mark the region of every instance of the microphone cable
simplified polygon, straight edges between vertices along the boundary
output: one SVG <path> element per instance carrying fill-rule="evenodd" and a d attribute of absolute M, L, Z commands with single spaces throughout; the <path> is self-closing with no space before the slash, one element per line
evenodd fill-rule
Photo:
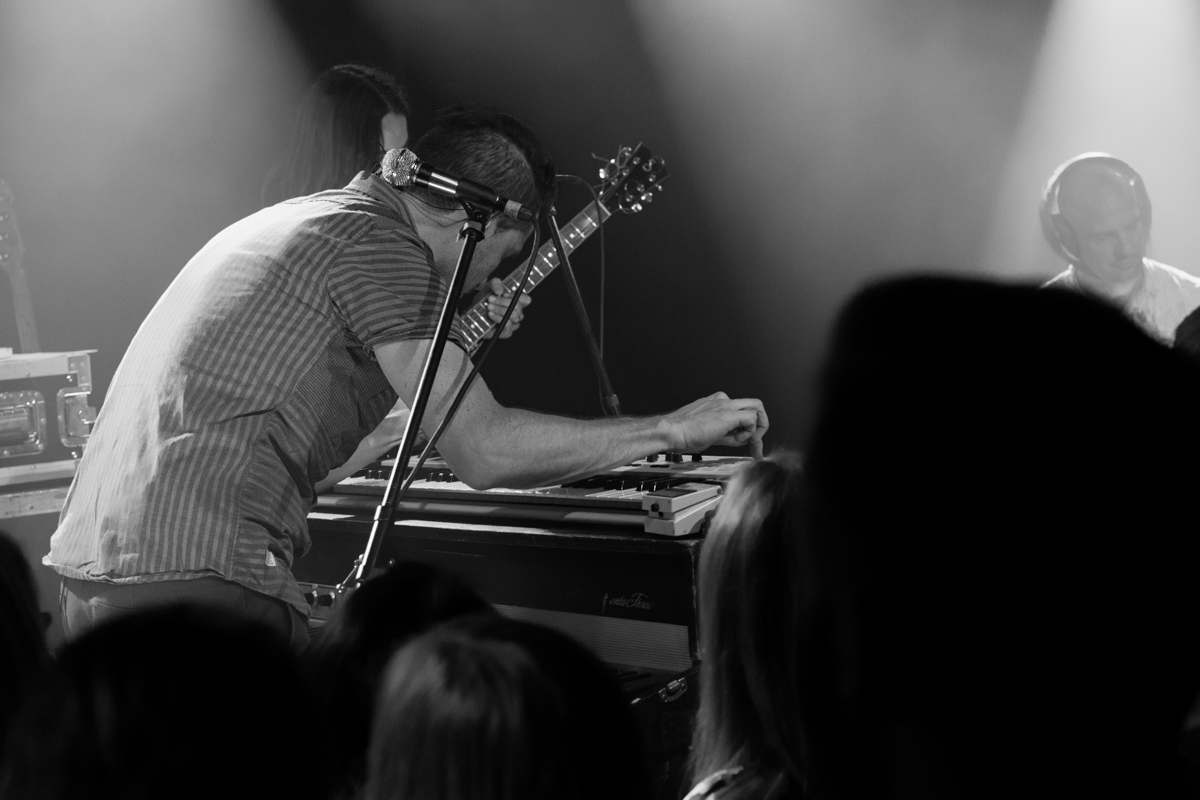
<path fill-rule="evenodd" d="M 606 269 L 604 222 L 604 216 L 597 191 L 594 186 L 580 176 L 559 174 L 555 177 L 560 181 L 579 184 L 585 187 L 591 194 L 597 211 L 597 231 L 599 235 L 600 261 L 599 313 L 597 342 L 599 353 L 602 359 L 604 354 L 605 324 L 605 303 Z"/>
<path fill-rule="evenodd" d="M 600 258 L 599 316 L 598 325 L 597 348 L 602 361 L 604 356 L 606 267 L 604 223 L 604 216 L 597 191 L 594 186 L 581 177 L 573 175 L 560 175 L 556 176 L 558 180 L 582 185 L 591 193 L 597 212 L 597 231 L 599 235 Z M 602 386 L 598 385 L 597 390 L 601 408 L 605 408 L 606 404 Z"/>

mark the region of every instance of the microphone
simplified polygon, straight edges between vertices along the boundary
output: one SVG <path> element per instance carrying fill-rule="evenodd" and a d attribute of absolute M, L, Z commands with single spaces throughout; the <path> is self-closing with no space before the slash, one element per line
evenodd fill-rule
<path fill-rule="evenodd" d="M 501 197 L 491 189 L 473 181 L 448 175 L 423 162 L 408 148 L 397 148 L 387 151 L 381 162 L 382 177 L 394 186 L 399 187 L 417 186 L 426 188 L 444 195 L 487 207 L 517 220 L 532 221 L 535 215 L 530 209 L 515 201 Z"/>

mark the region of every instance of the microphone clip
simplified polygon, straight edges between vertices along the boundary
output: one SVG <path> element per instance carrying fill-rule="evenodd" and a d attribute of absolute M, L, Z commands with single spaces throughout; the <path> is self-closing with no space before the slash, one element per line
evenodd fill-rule
<path fill-rule="evenodd" d="M 460 202 L 469 217 L 463 224 L 456 238 L 462 240 L 469 236 L 480 242 L 486 236 L 486 224 L 494 212 L 490 208 L 473 202 L 465 198 L 459 198 Z"/>

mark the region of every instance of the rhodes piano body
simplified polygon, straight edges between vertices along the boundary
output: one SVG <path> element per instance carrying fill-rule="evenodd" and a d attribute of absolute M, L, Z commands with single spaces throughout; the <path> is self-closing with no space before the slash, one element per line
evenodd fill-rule
<path fill-rule="evenodd" d="M 462 576 L 504 615 L 557 628 L 583 642 L 612 667 L 631 702 L 657 771 L 659 797 L 679 797 L 698 696 L 695 676 L 699 663 L 696 577 L 704 531 L 719 500 L 724 482 L 747 459 L 667 454 L 569 484 L 526 491 L 475 491 L 457 481 L 442 461 L 425 467 L 401 503 L 392 532 L 384 541 L 380 562 L 415 560 L 436 565 Z M 313 549 L 292 567 L 318 621 L 330 614 L 367 543 L 375 507 L 383 495 L 389 464 L 362 471 L 320 497 L 308 520 Z"/>
<path fill-rule="evenodd" d="M 401 504 L 392 534 L 384 540 L 381 562 L 417 559 L 460 574 L 506 616 L 538 622 L 563 630 L 587 644 L 606 662 L 653 674 L 682 672 L 698 661 L 695 578 L 703 532 L 720 498 L 722 484 L 745 459 L 668 454 L 565 485 L 528 490 L 473 490 L 456 480 L 443 461 L 433 461 L 424 468 Z M 308 519 L 313 550 L 295 563 L 292 570 L 320 620 L 338 600 L 338 585 L 345 581 L 366 545 L 374 509 L 383 493 L 390 464 L 385 463 L 339 483 L 331 493 L 321 496 Z"/>

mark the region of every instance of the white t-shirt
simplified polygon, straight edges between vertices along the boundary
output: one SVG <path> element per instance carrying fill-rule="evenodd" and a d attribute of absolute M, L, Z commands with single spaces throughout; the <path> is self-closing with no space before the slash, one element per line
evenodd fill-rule
<path fill-rule="evenodd" d="M 1144 258 L 1145 276 L 1141 287 L 1131 296 L 1118 303 L 1129 316 L 1151 335 L 1169 345 L 1173 343 L 1176 329 L 1182 320 L 1200 305 L 1200 278 L 1171 266 L 1146 258 Z M 1082 291 L 1086 291 L 1079 282 L 1074 265 L 1070 265 L 1066 270 L 1045 283 L 1043 287 L 1056 287 Z"/>

